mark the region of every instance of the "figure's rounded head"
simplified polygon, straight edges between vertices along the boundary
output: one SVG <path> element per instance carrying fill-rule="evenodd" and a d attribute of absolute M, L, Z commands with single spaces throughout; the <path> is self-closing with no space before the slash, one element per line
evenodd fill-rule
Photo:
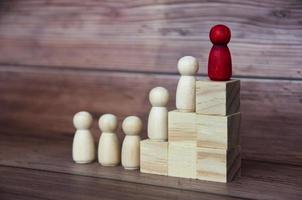
<path fill-rule="evenodd" d="M 229 28 L 227 26 L 223 25 L 216 25 L 211 28 L 209 36 L 211 41 L 214 45 L 227 45 L 230 40 L 231 36 L 231 32 Z"/>
<path fill-rule="evenodd" d="M 150 104 L 151 102 L 152 106 L 163 107 L 168 103 L 169 98 L 169 94 L 167 89 L 163 87 L 155 87 L 150 91 L 149 96 Z"/>
<path fill-rule="evenodd" d="M 112 114 L 106 114 L 102 115 L 99 119 L 99 122 L 98 122 L 100 130 L 103 132 L 115 132 L 118 126 L 118 121 L 116 116 Z"/>
<path fill-rule="evenodd" d="M 190 56 L 185 56 L 181 58 L 180 58 L 177 65 L 179 73 L 182 75 L 195 75 L 197 72 L 199 68 L 198 60 L 194 57 Z"/>
<path fill-rule="evenodd" d="M 128 135 L 139 135 L 143 127 L 143 124 L 140 118 L 136 116 L 127 116 L 129 117 L 125 118 L 122 124 L 122 128 L 125 134 Z"/>
<path fill-rule="evenodd" d="M 85 111 L 80 111 L 82 112 L 79 112 L 75 114 L 73 119 L 73 123 L 76 129 L 86 129 L 90 128 L 93 121 L 93 119 L 90 113 Z"/>

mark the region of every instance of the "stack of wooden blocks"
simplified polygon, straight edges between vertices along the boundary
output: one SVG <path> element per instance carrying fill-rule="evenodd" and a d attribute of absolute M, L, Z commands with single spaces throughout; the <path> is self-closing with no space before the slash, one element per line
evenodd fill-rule
<path fill-rule="evenodd" d="M 179 110 L 170 111 L 168 115 L 168 141 L 154 141 L 150 139 L 141 141 L 141 172 L 155 174 L 220 182 L 229 182 L 235 177 L 240 174 L 241 161 L 240 152 L 240 136 L 239 132 L 241 115 L 240 112 L 240 80 L 221 81 L 199 80 L 196 83 L 196 112 L 183 112 Z"/>

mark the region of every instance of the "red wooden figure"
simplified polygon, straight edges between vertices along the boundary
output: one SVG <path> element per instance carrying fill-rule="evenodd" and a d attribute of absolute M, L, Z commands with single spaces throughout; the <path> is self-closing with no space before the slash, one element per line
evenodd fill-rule
<path fill-rule="evenodd" d="M 226 81 L 230 79 L 232 75 L 232 66 L 231 55 L 229 49 L 227 45 L 230 40 L 231 36 L 231 32 L 229 28 L 227 26 L 223 25 L 217 25 L 213 27 L 212 27 L 209 35 L 210 39 L 213 44 L 213 45 L 210 52 L 208 62 L 208 75 L 211 80 L 218 81 Z"/>

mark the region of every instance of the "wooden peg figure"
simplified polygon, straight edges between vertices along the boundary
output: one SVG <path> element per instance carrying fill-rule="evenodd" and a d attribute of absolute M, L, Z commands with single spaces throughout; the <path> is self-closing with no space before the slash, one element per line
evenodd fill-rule
<path fill-rule="evenodd" d="M 196 74 L 199 68 L 199 65 L 197 59 L 191 56 L 186 56 L 181 58 L 178 62 L 178 70 L 181 75 L 181 76 L 178 82 L 176 93 L 176 108 L 181 111 L 184 112 L 194 112 L 195 110 L 195 90 Z"/>
<path fill-rule="evenodd" d="M 94 139 L 89 129 L 91 126 L 93 119 L 90 113 L 89 113 L 85 111 L 82 111 L 75 114 L 73 119 L 73 123 L 76 129 L 75 135 L 73 140 L 72 151 L 72 157 L 75 162 L 80 164 L 89 163 L 95 160 L 95 146 Z"/>
<path fill-rule="evenodd" d="M 152 104 L 152 107 L 149 114 L 148 121 L 148 137 L 152 140 L 162 141 L 166 141 L 168 136 L 168 111 L 166 107 L 166 105 L 169 99 L 169 95 L 168 90 L 162 87 L 155 87 L 150 91 L 149 96 L 150 103 Z"/>
<path fill-rule="evenodd" d="M 232 66 L 231 55 L 229 49 L 227 45 L 230 40 L 231 36 L 231 32 L 229 28 L 227 26 L 223 25 L 217 25 L 213 27 L 212 27 L 209 35 L 210 39 L 213 44 L 213 45 L 210 52 L 208 62 L 208 75 L 211 80 L 218 81 L 226 81 L 230 79 L 232 75 Z"/>
<path fill-rule="evenodd" d="M 115 166 L 119 164 L 120 162 L 120 145 L 116 132 L 118 125 L 117 117 L 115 115 L 109 114 L 103 114 L 99 119 L 99 127 L 102 133 L 99 140 L 98 153 L 98 160 L 101 165 L 106 166 Z"/>
<path fill-rule="evenodd" d="M 125 169 L 130 170 L 134 170 L 139 168 L 140 164 L 140 135 L 139 135 L 142 129 L 143 125 L 141 119 L 135 116 L 129 116 L 123 121 L 122 128 L 123 130 L 126 135 L 123 142 L 122 149 L 122 165 Z"/>

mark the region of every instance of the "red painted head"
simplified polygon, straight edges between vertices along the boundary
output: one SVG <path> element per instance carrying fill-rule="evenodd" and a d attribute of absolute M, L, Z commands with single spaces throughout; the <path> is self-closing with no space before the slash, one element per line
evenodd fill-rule
<path fill-rule="evenodd" d="M 227 26 L 223 25 L 216 25 L 211 28 L 209 35 L 211 42 L 215 45 L 227 45 L 230 40 L 231 36 L 231 32 L 229 28 Z"/>

